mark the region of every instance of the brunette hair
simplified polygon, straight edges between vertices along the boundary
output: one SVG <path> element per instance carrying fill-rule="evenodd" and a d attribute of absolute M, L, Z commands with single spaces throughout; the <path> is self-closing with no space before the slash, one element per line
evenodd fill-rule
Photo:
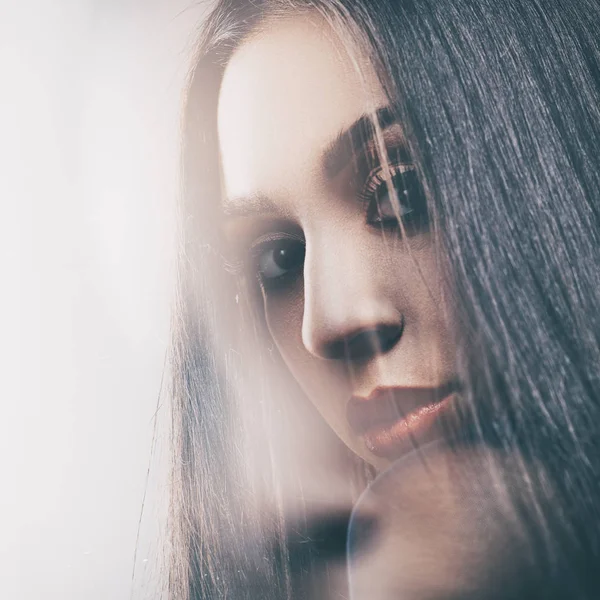
<path fill-rule="evenodd" d="M 520 453 L 524 465 L 537 464 L 539 469 L 522 468 L 530 489 L 517 491 L 534 509 L 546 533 L 558 522 L 561 535 L 550 535 L 549 564 L 569 573 L 572 597 L 591 597 L 594 577 L 585 570 L 600 558 L 600 540 L 597 510 L 600 479 L 599 335 L 600 309 L 600 2 L 593 0 L 241 0 L 220 0 L 205 23 L 190 79 L 184 117 L 182 236 L 178 304 L 175 316 L 173 350 L 174 443 L 172 593 L 179 600 L 293 597 L 294 591 L 284 542 L 272 544 L 273 536 L 282 534 L 279 524 L 267 529 L 243 510 L 249 495 L 230 432 L 244 425 L 236 421 L 234 382 L 243 368 L 222 340 L 237 337 L 229 315 L 246 310 L 235 302 L 236 286 L 217 294 L 214 282 L 223 265 L 215 223 L 218 219 L 220 191 L 216 122 L 217 97 L 221 78 L 231 54 L 256 28 L 302 11 L 317 11 L 351 47 L 356 41 L 366 47 L 403 128 L 439 233 L 458 329 L 459 374 L 464 384 L 464 418 L 475 436 L 500 449 Z M 309 570 L 315 556 L 305 555 L 302 568 Z M 244 315 L 260 322 L 260 314 Z"/>

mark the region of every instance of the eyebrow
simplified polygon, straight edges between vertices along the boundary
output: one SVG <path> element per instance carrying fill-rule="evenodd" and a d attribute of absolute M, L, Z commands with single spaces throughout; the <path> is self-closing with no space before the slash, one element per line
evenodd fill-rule
<path fill-rule="evenodd" d="M 378 109 L 372 114 L 364 114 L 348 127 L 340 132 L 324 150 L 321 157 L 321 163 L 327 178 L 332 179 L 337 175 L 362 151 L 365 146 L 373 141 L 379 128 L 382 132 L 394 125 L 399 123 L 391 107 L 387 106 Z M 241 197 L 225 198 L 223 205 L 224 214 L 229 217 L 242 217 L 254 215 L 259 213 L 278 212 L 279 208 L 278 203 L 265 195 L 257 193 Z M 408 151 L 403 143 L 399 143 L 397 149 L 402 155 L 408 157 Z"/>
<path fill-rule="evenodd" d="M 374 119 L 372 114 L 366 114 L 362 116 L 346 129 L 340 132 L 324 151 L 322 157 L 323 168 L 328 178 L 332 179 L 341 172 L 368 143 L 372 142 L 376 135 L 378 126 L 381 132 L 398 123 L 396 116 L 390 106 L 375 110 Z"/>
<path fill-rule="evenodd" d="M 279 208 L 276 202 L 270 198 L 261 194 L 251 194 L 232 198 L 224 198 L 222 211 L 226 217 L 243 217 L 250 216 L 261 213 L 277 212 Z"/>

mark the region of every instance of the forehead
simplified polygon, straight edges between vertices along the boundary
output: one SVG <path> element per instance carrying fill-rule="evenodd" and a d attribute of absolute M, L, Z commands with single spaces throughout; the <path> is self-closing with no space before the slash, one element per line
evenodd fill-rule
<path fill-rule="evenodd" d="M 338 133 L 361 116 L 385 103 L 385 97 L 373 68 L 356 51 L 346 48 L 326 23 L 315 16 L 299 16 L 293 19 L 272 22 L 239 48 L 226 68 L 219 97 L 218 124 L 223 169 L 227 195 L 236 197 L 250 194 L 283 192 L 282 187 L 303 185 L 308 171 L 315 171 L 321 153 Z"/>

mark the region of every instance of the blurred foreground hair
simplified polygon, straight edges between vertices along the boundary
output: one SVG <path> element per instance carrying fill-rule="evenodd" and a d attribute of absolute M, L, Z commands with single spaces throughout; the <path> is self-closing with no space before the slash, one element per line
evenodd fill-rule
<path fill-rule="evenodd" d="M 473 435 L 491 447 L 519 454 L 528 489 L 514 491 L 536 516 L 546 543 L 548 565 L 569 578 L 573 598 L 600 597 L 592 567 L 600 558 L 599 519 L 600 441 L 600 326 L 600 2 L 590 0 L 221 0 L 205 23 L 189 83 L 184 119 L 182 235 L 178 301 L 174 322 L 173 353 L 174 436 L 172 597 L 181 600 L 296 598 L 281 517 L 261 518 L 239 444 L 247 425 L 240 416 L 240 390 L 246 389 L 242 346 L 258 336 L 262 317 L 239 300 L 240 290 L 225 278 L 218 230 L 220 191 L 216 120 L 217 97 L 222 74 L 232 53 L 258 26 L 306 11 L 317 11 L 350 48 L 365 47 L 399 118 L 429 201 L 442 251 L 451 307 L 456 313 L 459 374 L 465 383 L 464 418 Z M 293 437 L 292 405 L 278 417 L 269 407 L 270 386 L 254 383 L 265 401 L 259 425 L 267 439 L 274 421 Z M 277 495 L 278 470 L 276 456 L 264 477 Z M 308 574 L 315 559 L 307 554 L 303 568 Z M 254 355 L 263 352 L 255 342 Z"/>

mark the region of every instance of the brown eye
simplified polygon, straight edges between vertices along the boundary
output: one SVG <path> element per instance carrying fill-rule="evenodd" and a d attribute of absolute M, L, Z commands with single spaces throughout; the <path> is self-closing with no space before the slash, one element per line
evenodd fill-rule
<path fill-rule="evenodd" d="M 290 273 L 297 271 L 303 267 L 305 252 L 305 247 L 302 241 L 295 239 L 280 239 L 271 242 L 262 248 L 258 254 L 258 269 L 259 275 L 263 281 L 278 279 Z"/>
<path fill-rule="evenodd" d="M 404 228 L 409 235 L 426 229 L 429 223 L 426 199 L 414 168 L 401 167 L 391 167 L 392 173 L 391 180 L 384 180 L 380 172 L 374 176 L 375 181 L 370 182 L 371 190 L 368 194 L 367 224 L 391 227 L 399 227 L 399 220 L 401 220 Z"/>
<path fill-rule="evenodd" d="M 398 218 L 403 218 L 415 210 L 407 202 L 408 190 L 397 190 L 398 198 L 398 206 L 396 206 L 396 202 L 393 198 L 388 185 L 382 185 L 382 192 L 378 192 L 376 199 L 368 210 L 369 214 L 368 217 L 369 223 L 381 223 L 392 220 L 397 222 Z"/>

